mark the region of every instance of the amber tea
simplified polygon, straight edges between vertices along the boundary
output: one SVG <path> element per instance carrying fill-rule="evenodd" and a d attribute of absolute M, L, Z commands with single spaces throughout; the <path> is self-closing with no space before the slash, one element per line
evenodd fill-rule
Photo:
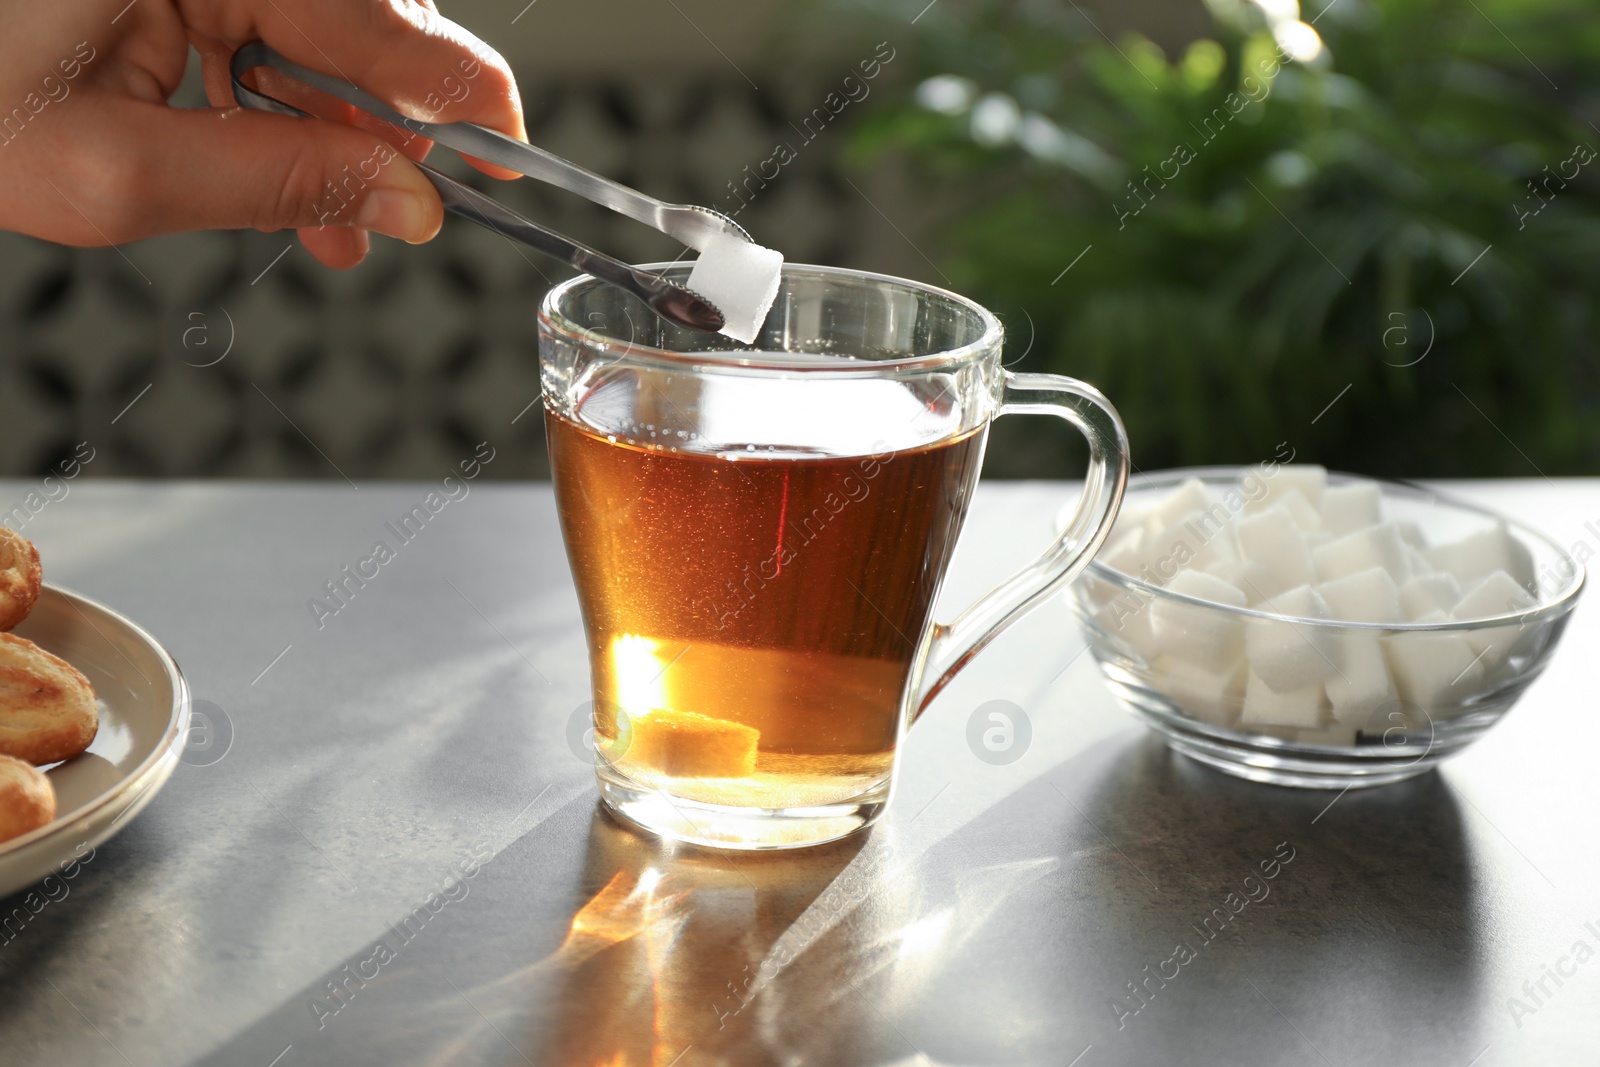
<path fill-rule="evenodd" d="M 780 456 L 723 448 L 712 454 L 614 439 L 547 411 L 547 434 L 563 529 L 585 618 L 602 754 L 635 782 L 670 787 L 676 796 L 709 803 L 764 807 L 815 806 L 852 798 L 890 773 L 906 685 L 982 461 L 982 430 L 905 451 L 852 455 Z"/>

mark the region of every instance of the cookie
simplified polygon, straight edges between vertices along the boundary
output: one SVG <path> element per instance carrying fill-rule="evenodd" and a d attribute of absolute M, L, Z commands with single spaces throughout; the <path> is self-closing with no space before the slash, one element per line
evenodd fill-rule
<path fill-rule="evenodd" d="M 20 534 L 0 526 L 0 631 L 9 631 L 27 617 L 40 593 L 42 578 L 40 557 L 34 545 Z"/>
<path fill-rule="evenodd" d="M 71 665 L 25 639 L 6 633 L 0 633 L 0 753 L 40 765 L 70 758 L 86 750 L 98 730 L 98 709 L 95 694 L 89 681 Z"/>
<path fill-rule="evenodd" d="M 46 825 L 54 820 L 56 812 L 56 800 L 52 786 L 44 774 L 29 763 L 8 756 L 0 755 L 0 841 L 5 841 Z"/>

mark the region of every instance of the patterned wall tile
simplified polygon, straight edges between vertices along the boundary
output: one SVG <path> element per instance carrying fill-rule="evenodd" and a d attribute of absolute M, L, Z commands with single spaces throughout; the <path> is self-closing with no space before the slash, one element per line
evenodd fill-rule
<path fill-rule="evenodd" d="M 571 271 L 468 223 L 449 219 L 438 240 L 417 248 L 378 238 L 366 264 L 343 274 L 320 268 L 288 234 L 220 233 L 177 235 L 117 249 L 71 250 L 0 233 L 0 476 L 41 474 L 82 439 L 98 448 L 93 475 L 347 479 L 436 478 L 484 439 L 502 449 L 487 477 L 541 477 L 548 473 L 538 399 L 536 311 L 545 288 Z M 801 84 L 759 94 L 739 79 L 696 77 L 523 83 L 533 141 L 665 199 L 735 207 L 726 184 L 795 136 L 786 113 L 803 114 L 821 93 Z M 871 245 L 877 214 L 837 173 L 830 149 L 817 142 L 738 215 L 759 240 L 784 248 L 792 259 L 878 267 Z M 534 182 L 496 183 L 456 162 L 451 169 L 521 211 L 632 262 L 675 258 L 681 250 L 670 238 Z"/>

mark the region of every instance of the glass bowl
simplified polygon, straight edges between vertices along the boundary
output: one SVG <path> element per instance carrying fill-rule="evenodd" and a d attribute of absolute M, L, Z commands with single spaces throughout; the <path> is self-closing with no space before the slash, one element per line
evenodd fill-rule
<path fill-rule="evenodd" d="M 1434 547 L 1501 525 L 1529 555 L 1539 595 L 1531 607 L 1473 621 L 1358 623 L 1302 618 L 1197 599 L 1113 568 L 1103 550 L 1070 589 L 1069 600 L 1110 688 L 1123 704 L 1178 751 L 1235 776 L 1278 785 L 1336 789 L 1387 784 L 1422 773 L 1470 745 L 1502 718 L 1549 662 L 1584 585 L 1583 568 L 1554 540 L 1516 520 L 1419 485 L 1328 472 L 1328 487 L 1368 481 L 1379 486 L 1383 522 L 1398 521 Z M 1240 660 L 1245 646 L 1289 650 L 1328 674 L 1324 685 L 1340 685 L 1347 703 L 1336 714 L 1325 697 L 1314 713 L 1309 688 L 1283 700 L 1260 689 L 1247 710 L 1246 686 L 1264 684 Z M 1130 478 L 1122 514 L 1132 517 L 1192 477 L 1220 494 L 1265 467 L 1185 468 Z M 1270 699 L 1273 719 L 1296 719 L 1303 707 L 1307 721 L 1297 725 L 1263 721 L 1261 710 Z M 1377 672 L 1389 678 L 1386 692 Z M 1349 699 L 1357 689 L 1368 697 Z"/>

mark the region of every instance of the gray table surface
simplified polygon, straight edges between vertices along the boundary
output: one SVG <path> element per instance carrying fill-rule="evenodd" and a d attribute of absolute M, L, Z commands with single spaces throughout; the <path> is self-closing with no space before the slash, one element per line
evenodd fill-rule
<path fill-rule="evenodd" d="M 1171 754 L 1113 704 L 1060 601 L 1031 614 L 978 659 L 911 732 L 894 807 L 872 833 L 814 851 L 745 857 L 676 849 L 635 836 L 599 813 L 590 769 L 567 739 L 587 681 L 579 621 L 548 486 L 475 484 L 319 629 L 306 603 L 426 494 L 427 486 L 81 483 L 30 524 L 53 579 L 125 611 L 166 642 L 212 715 L 232 725 L 232 745 L 218 762 L 192 761 L 0 955 L 0 1061 L 9 1064 L 530 1064 L 534 1065 L 997 1064 L 1571 1064 L 1600 1062 L 1600 956 L 1600 883 L 1596 703 L 1600 641 L 1593 606 L 1581 607 L 1554 662 L 1504 724 L 1443 770 L 1405 784 L 1338 797 L 1238 782 Z M 984 483 L 954 566 L 944 602 L 963 603 L 1040 545 L 1068 485 Z M 1600 480 L 1458 484 L 1458 490 L 1600 550 Z M 1113 1009 L 1151 971 L 1264 860 L 1292 853 L 1262 901 L 1249 905 L 1134 1016 Z M 965 742 L 968 717 L 990 699 L 1015 701 L 1033 728 L 1027 753 L 1007 767 L 980 762 Z M 0 502 L 30 487 L 4 482 Z"/>

